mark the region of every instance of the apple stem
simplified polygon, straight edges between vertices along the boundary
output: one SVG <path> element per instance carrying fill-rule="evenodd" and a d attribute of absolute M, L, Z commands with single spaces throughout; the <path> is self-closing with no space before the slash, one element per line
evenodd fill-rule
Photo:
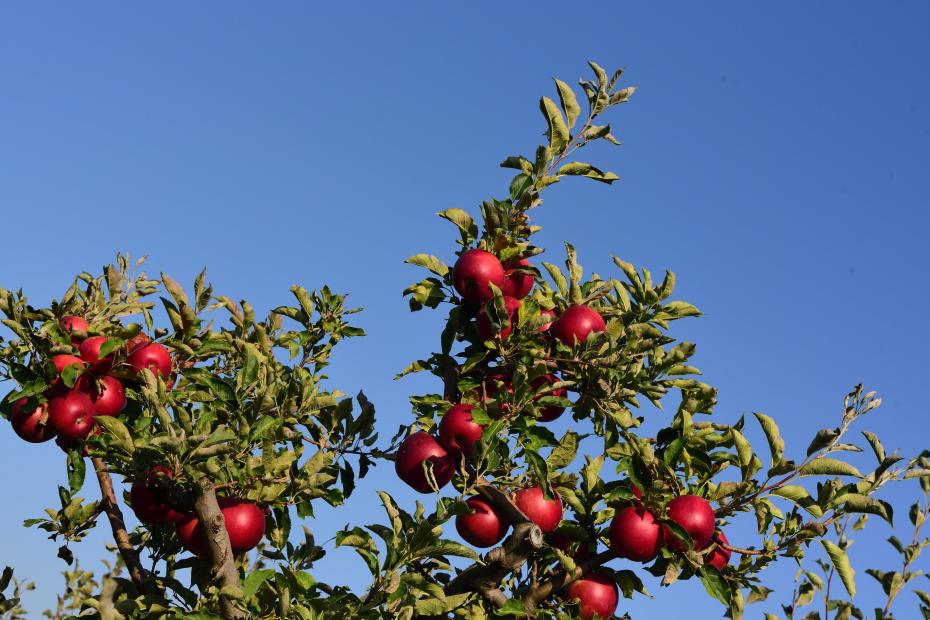
<path fill-rule="evenodd" d="M 149 579 L 149 573 L 143 568 L 137 551 L 130 542 L 123 515 L 117 502 L 111 478 L 102 457 L 92 457 L 92 462 L 102 495 L 100 505 L 108 518 L 117 548 L 133 583 L 143 592 L 153 592 L 155 588 Z"/>
<path fill-rule="evenodd" d="M 238 569 L 235 562 L 224 518 L 216 497 L 215 487 L 209 479 L 203 478 L 198 481 L 200 492 L 194 503 L 194 510 L 199 521 L 203 527 L 211 561 L 211 573 L 214 583 L 220 588 L 220 613 L 225 620 L 244 620 L 245 614 L 237 607 L 235 593 L 241 591 Z"/>

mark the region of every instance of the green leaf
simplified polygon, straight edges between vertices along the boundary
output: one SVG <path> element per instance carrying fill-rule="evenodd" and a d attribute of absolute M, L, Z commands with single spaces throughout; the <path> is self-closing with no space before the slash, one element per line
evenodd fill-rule
<path fill-rule="evenodd" d="M 86 465 L 82 453 L 82 447 L 78 446 L 69 450 L 67 458 L 68 483 L 70 492 L 73 494 L 77 493 L 83 485 L 86 471 Z"/>
<path fill-rule="evenodd" d="M 614 577 L 622 593 L 625 598 L 632 598 L 633 592 L 638 592 L 647 596 L 651 596 L 645 588 L 641 579 L 631 570 L 624 569 L 615 572 Z"/>
<path fill-rule="evenodd" d="M 100 425 L 113 437 L 114 443 L 126 453 L 130 455 L 134 453 L 134 446 L 131 434 L 125 424 L 118 418 L 111 416 L 99 416 L 94 419 Z"/>
<path fill-rule="evenodd" d="M 723 578 L 721 573 L 715 568 L 708 565 L 703 565 L 699 571 L 698 575 L 707 592 L 716 599 L 725 605 L 729 605 L 733 594 L 729 582 Z"/>
<path fill-rule="evenodd" d="M 842 495 L 835 500 L 833 504 L 842 505 L 843 510 L 852 513 L 862 513 L 873 514 L 879 516 L 893 526 L 893 509 L 891 505 L 886 502 L 861 494 L 853 493 Z"/>
<path fill-rule="evenodd" d="M 564 468 L 574 461 L 577 454 L 579 435 L 573 431 L 569 430 L 563 435 L 558 444 L 551 452 L 546 460 L 549 470 L 553 471 Z"/>
<path fill-rule="evenodd" d="M 551 263 L 543 262 L 543 266 L 549 274 L 557 288 L 557 289 L 562 296 L 567 296 L 568 292 L 568 282 L 559 267 Z"/>
<path fill-rule="evenodd" d="M 853 466 L 845 462 L 835 459 L 826 457 L 822 457 L 813 460 L 801 467 L 799 471 L 799 476 L 826 475 L 847 475 L 862 478 L 862 474 Z"/>
<path fill-rule="evenodd" d="M 855 595 L 856 591 L 854 580 L 854 571 L 850 564 L 848 557 L 845 551 L 829 540 L 821 538 L 820 541 L 827 553 L 835 569 L 839 575 L 847 592 L 852 599 Z"/>
<path fill-rule="evenodd" d="M 779 428 L 772 418 L 762 413 L 754 412 L 754 415 L 761 426 L 768 442 L 772 458 L 771 461 L 773 467 L 782 461 L 784 449 L 784 441 L 780 435 Z"/>
<path fill-rule="evenodd" d="M 432 255 L 421 253 L 408 258 L 403 262 L 410 264 L 423 267 L 441 277 L 446 276 L 449 272 L 449 268 L 438 258 Z"/>
<path fill-rule="evenodd" d="M 519 600 L 512 599 L 508 599 L 503 606 L 495 611 L 495 615 L 500 616 L 526 616 L 526 610 L 523 605 Z"/>
<path fill-rule="evenodd" d="M 450 208 L 438 213 L 438 216 L 451 222 L 457 226 L 461 232 L 462 244 L 468 246 L 478 235 L 478 229 L 477 225 L 469 214 L 464 210 L 457 208 Z"/>
<path fill-rule="evenodd" d="M 275 570 L 267 569 L 259 569 L 250 573 L 243 583 L 243 594 L 246 599 L 250 598 L 255 595 L 262 584 L 275 574 Z"/>
<path fill-rule="evenodd" d="M 750 444 L 743 434 L 735 428 L 731 428 L 730 432 L 738 457 L 740 466 L 743 473 L 743 478 L 746 479 L 749 468 L 752 462 L 753 452 Z"/>
<path fill-rule="evenodd" d="M 569 130 L 565 123 L 563 116 L 557 105 L 549 97 L 542 97 L 540 101 L 540 108 L 548 124 L 547 134 L 549 139 L 549 146 L 554 154 L 561 154 L 564 150 L 568 143 L 570 138 Z"/>
<path fill-rule="evenodd" d="M 807 449 L 807 456 L 811 456 L 811 455 L 827 446 L 839 436 L 839 431 L 836 429 L 821 429 L 817 433 Z"/>
<path fill-rule="evenodd" d="M 790 500 L 805 510 L 812 515 L 818 518 L 823 516 L 823 511 L 810 495 L 804 487 L 796 485 L 786 485 L 773 490 L 770 494 Z"/>
<path fill-rule="evenodd" d="M 573 127 L 581 111 L 575 94 L 572 88 L 564 82 L 558 79 L 554 79 L 557 87 L 562 109 L 564 110 L 567 118 L 569 128 Z"/>

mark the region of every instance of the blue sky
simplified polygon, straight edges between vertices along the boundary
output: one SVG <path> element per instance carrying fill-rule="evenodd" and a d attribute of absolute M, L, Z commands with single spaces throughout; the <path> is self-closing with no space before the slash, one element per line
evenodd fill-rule
<path fill-rule="evenodd" d="M 573 242 L 587 271 L 611 272 L 611 253 L 658 272 L 669 267 L 678 274 L 678 296 L 700 306 L 707 316 L 676 325 L 674 335 L 698 342 L 697 364 L 720 390 L 720 419 L 764 411 L 779 420 L 790 454 L 800 454 L 817 428 L 835 425 L 845 391 L 860 381 L 882 393 L 885 405 L 865 424 L 908 456 L 927 446 L 925 389 L 930 331 L 921 315 L 930 304 L 926 281 L 930 131 L 930 46 L 927 3 L 802 2 L 756 5 L 729 3 L 607 3 L 583 13 L 565 4 L 316 3 L 170 2 L 146 5 L 107 2 L 93 4 L 7 3 L 0 7 L 0 209 L 3 225 L 0 287 L 23 288 L 38 303 L 60 294 L 74 272 L 97 269 L 119 251 L 150 255 L 150 268 L 189 282 L 205 264 L 217 290 L 266 310 L 286 301 L 291 283 L 348 291 L 369 337 L 344 344 L 331 371 L 332 384 L 349 393 L 363 388 L 376 404 L 384 436 L 409 420 L 408 394 L 438 389 L 426 379 L 391 381 L 398 369 L 437 346 L 441 313 L 409 314 L 399 292 L 421 274 L 401 260 L 424 250 L 452 260 L 453 230 L 432 214 L 449 206 L 474 210 L 481 199 L 503 195 L 510 175 L 496 166 L 505 155 L 531 151 L 541 137 L 538 96 L 551 93 L 552 75 L 574 83 L 590 58 L 609 68 L 624 66 L 638 93 L 610 119 L 623 148 L 593 148 L 584 156 L 623 178 L 614 188 L 579 182 L 554 186 L 536 215 L 548 260 L 561 261 L 563 240 Z M 53 504 L 65 467 L 57 446 L 27 446 L 7 432 L 0 434 L 0 463 L 7 506 L 0 513 L 0 559 L 39 585 L 26 604 L 36 612 L 53 603 L 63 565 L 40 531 L 21 529 L 21 522 Z M 687 605 L 693 617 L 718 617 L 721 609 L 693 582 L 662 590 L 649 578 L 654 599 L 620 602 L 634 617 L 663 616 Z M 390 467 L 382 467 L 362 483 L 346 511 L 325 512 L 309 526 L 324 540 L 356 514 L 374 514 L 377 488 L 398 488 Z M 887 526 L 877 523 L 850 550 L 854 564 L 889 569 L 898 561 L 886 551 Z M 790 596 L 790 564 L 765 572 L 765 583 L 776 590 L 766 610 Z M 340 550 L 319 565 L 355 580 L 363 565 Z M 97 566 L 106 526 L 74 549 L 88 566 Z M 880 590 L 860 570 L 858 602 L 868 610 L 880 603 Z M 910 487 L 887 495 L 897 506 L 903 538 Z M 733 544 L 752 544 L 749 522 L 734 525 Z M 909 593 L 900 600 L 899 617 L 915 613 Z M 397 497 L 412 505 L 413 495 L 398 489 Z"/>

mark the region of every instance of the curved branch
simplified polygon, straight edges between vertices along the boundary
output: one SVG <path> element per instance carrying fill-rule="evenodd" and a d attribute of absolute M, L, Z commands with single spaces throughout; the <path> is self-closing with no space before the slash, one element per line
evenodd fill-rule
<path fill-rule="evenodd" d="M 149 579 L 149 573 L 143 568 L 137 551 L 130 542 L 123 515 L 117 502 L 111 478 L 102 457 L 92 457 L 91 459 L 102 494 L 100 505 L 108 518 L 117 548 L 133 583 L 143 592 L 151 592 L 155 589 Z"/>
<path fill-rule="evenodd" d="M 493 549 L 486 554 L 484 564 L 475 563 L 460 573 L 444 589 L 446 595 L 459 594 L 470 591 L 475 591 L 496 607 L 503 607 L 508 598 L 500 589 L 500 584 L 508 575 L 520 569 L 536 550 L 540 549 L 544 544 L 543 532 L 536 524 L 529 522 L 515 524 L 512 533 L 501 546 Z"/>

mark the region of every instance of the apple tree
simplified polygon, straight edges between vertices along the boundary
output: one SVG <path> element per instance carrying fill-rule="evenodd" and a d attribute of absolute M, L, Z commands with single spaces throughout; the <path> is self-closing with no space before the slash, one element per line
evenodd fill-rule
<path fill-rule="evenodd" d="M 877 496 L 886 484 L 916 478 L 926 495 L 930 482 L 927 454 L 909 460 L 886 450 L 875 433 L 851 434 L 881 401 L 859 385 L 846 394 L 833 427 L 817 430 L 807 448 L 786 447 L 774 418 L 760 413 L 728 423 L 713 417 L 716 395 L 691 362 L 696 345 L 672 337 L 672 322 L 701 315 L 692 304 L 674 298 L 675 275 L 654 275 L 615 256 L 611 274 L 585 274 L 574 246 L 565 244 L 563 260 L 541 260 L 531 216 L 547 186 L 578 176 L 610 185 L 619 177 L 578 158 L 586 145 L 619 142 L 601 118 L 629 101 L 635 90 L 591 62 L 593 77 L 574 88 L 556 79 L 556 97 L 540 99 L 547 140 L 530 156 L 510 156 L 501 164 L 515 173 L 504 198 L 486 200 L 475 215 L 453 208 L 438 214 L 453 226 L 448 261 L 418 253 L 407 260 L 430 273 L 404 291 L 412 311 L 447 309 L 437 349 L 400 372 L 433 374 L 435 392 L 411 396 L 412 419 L 389 441 L 378 441 L 374 408 L 361 392 L 353 399 L 327 385 L 325 372 L 333 349 L 343 338 L 360 336 L 343 295 L 292 287 L 293 302 L 258 318 L 251 304 L 216 294 L 202 272 L 188 288 L 164 274 L 152 279 L 122 254 L 99 275 L 83 273 L 48 307 L 33 307 L 21 291 L 0 290 L 0 311 L 10 335 L 0 340 L 0 378 L 14 386 L 0 406 L 14 433 L 28 442 L 56 441 L 68 457 L 57 506 L 25 522 L 60 542 L 67 586 L 52 617 L 149 618 L 607 618 L 623 612 L 618 599 L 697 578 L 730 618 L 742 618 L 745 606 L 769 597 L 761 572 L 776 560 L 815 561 L 849 599 L 825 592 L 826 617 L 862 617 L 852 602 L 856 579 L 848 555 L 847 527 L 859 528 L 869 516 L 893 522 L 893 507 Z M 382 523 L 354 523 L 336 533 L 335 545 L 354 549 L 371 574 L 371 586 L 359 592 L 314 572 L 314 563 L 326 553 L 306 524 L 320 502 L 339 507 L 371 466 L 393 466 L 399 479 L 425 496 L 410 507 L 381 490 Z M 114 560 L 100 578 L 73 565 L 75 544 L 104 519 L 112 532 Z M 890 595 L 887 606 L 918 573 L 913 569 L 927 497 L 911 513 L 914 543 L 892 542 L 905 559 L 902 571 L 870 571 Z M 802 568 L 789 617 L 819 590 L 816 572 Z M 7 570 L 0 584 L 0 610 L 18 612 L 20 583 Z M 754 540 L 728 539 L 727 525 L 745 514 L 757 524 Z M 847 456 L 868 448 L 875 463 L 863 472 Z M 89 501 L 78 494 L 92 476 L 101 498 Z M 571 419 L 570 429 L 556 436 L 551 422 Z M 657 432 L 643 432 L 647 416 L 661 419 Z M 142 524 L 133 530 L 125 525 L 127 508 Z M 754 434 L 765 438 L 759 451 L 749 441 Z M 129 488 L 120 495 L 114 476 Z"/>

